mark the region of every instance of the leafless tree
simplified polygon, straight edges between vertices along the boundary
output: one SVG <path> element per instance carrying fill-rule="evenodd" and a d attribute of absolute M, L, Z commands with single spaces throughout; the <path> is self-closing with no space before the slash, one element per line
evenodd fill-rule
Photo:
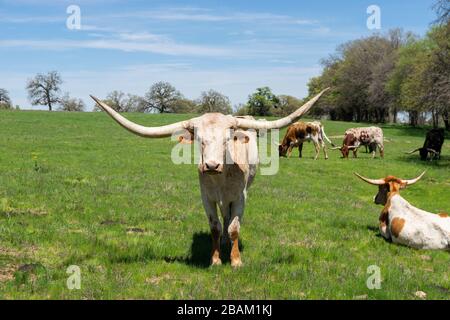
<path fill-rule="evenodd" d="M 180 92 L 176 90 L 174 86 L 167 82 L 156 82 L 150 89 L 145 96 L 146 104 L 146 111 L 156 111 L 162 113 L 173 112 L 173 105 L 179 100 L 183 98 Z"/>
<path fill-rule="evenodd" d="M 206 113 L 217 112 L 225 114 L 232 114 L 232 109 L 230 101 L 228 97 L 215 90 L 210 90 L 201 93 L 201 97 L 199 99 L 199 113 Z"/>
<path fill-rule="evenodd" d="M 146 103 L 143 97 L 131 94 L 126 94 L 121 91 L 111 91 L 103 101 L 116 111 L 119 112 L 144 112 L 146 107 Z M 93 111 L 99 111 L 101 110 L 96 104 Z"/>
<path fill-rule="evenodd" d="M 438 17 L 437 18 L 434 22 L 434 23 L 443 25 L 446 24 L 450 23 L 450 1 L 448 0 L 437 0 L 433 5 L 433 9 L 436 13 Z"/>
<path fill-rule="evenodd" d="M 59 110 L 63 111 L 74 112 L 81 112 L 85 110 L 85 106 L 84 102 L 80 99 L 75 98 L 71 98 L 67 92 L 63 97 L 62 97 L 60 102 L 61 106 Z"/>
<path fill-rule="evenodd" d="M 10 109 L 12 108 L 11 104 L 12 105 L 11 99 L 10 99 L 8 91 L 5 89 L 0 88 L 0 109 Z"/>
<path fill-rule="evenodd" d="M 48 106 L 50 112 L 52 111 L 53 105 L 59 103 L 60 99 L 58 95 L 60 91 L 60 85 L 62 84 L 62 80 L 57 71 L 52 71 L 45 75 L 43 74 L 37 74 L 33 79 L 29 79 L 27 83 L 26 89 L 28 90 L 29 98 L 30 102 L 34 105 L 44 105 Z"/>

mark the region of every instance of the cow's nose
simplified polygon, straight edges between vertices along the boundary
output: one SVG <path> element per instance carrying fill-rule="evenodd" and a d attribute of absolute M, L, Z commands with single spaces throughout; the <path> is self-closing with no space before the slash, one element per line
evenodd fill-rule
<path fill-rule="evenodd" d="M 206 165 L 206 169 L 209 171 L 215 171 L 219 168 L 219 164 L 215 162 L 207 162 Z"/>

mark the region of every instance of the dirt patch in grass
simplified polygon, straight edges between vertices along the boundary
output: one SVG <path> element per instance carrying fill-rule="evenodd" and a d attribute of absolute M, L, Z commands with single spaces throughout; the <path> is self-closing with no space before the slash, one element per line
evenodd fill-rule
<path fill-rule="evenodd" d="M 14 279 L 14 273 L 15 273 L 17 269 L 17 265 L 11 264 L 7 264 L 4 266 L 0 266 L 0 283 L 3 282 L 9 281 Z"/>
<path fill-rule="evenodd" d="M 21 255 L 20 251 L 10 248 L 0 247 L 0 256 L 16 257 L 20 257 Z"/>
<path fill-rule="evenodd" d="M 41 207 L 35 208 L 22 208 L 15 206 L 7 199 L 4 198 L 0 200 L 0 217 L 3 216 L 10 217 L 20 215 L 42 216 L 46 215 L 49 213 L 45 209 Z"/>
<path fill-rule="evenodd" d="M 127 228 L 126 230 L 128 234 L 142 234 L 146 231 L 144 229 L 135 227 L 130 227 L 132 228 Z"/>
<path fill-rule="evenodd" d="M 145 282 L 148 284 L 154 285 L 158 285 L 161 281 L 170 279 L 172 277 L 168 274 L 162 274 L 164 275 L 157 276 L 153 276 L 145 279 Z"/>
<path fill-rule="evenodd" d="M 8 262 L 4 264 L 0 264 L 0 282 L 4 282 L 9 281 L 14 279 L 14 275 L 16 271 L 20 271 L 21 266 L 16 262 L 23 259 L 32 256 L 37 249 L 33 246 L 23 248 L 20 250 L 14 248 L 0 247 L 0 256 L 5 257 Z"/>
<path fill-rule="evenodd" d="M 37 247 L 33 246 L 23 247 L 23 248 L 19 250 L 19 249 L 4 247 L 0 246 L 0 255 L 11 257 L 13 258 L 28 257 L 35 253 L 37 251 Z"/>

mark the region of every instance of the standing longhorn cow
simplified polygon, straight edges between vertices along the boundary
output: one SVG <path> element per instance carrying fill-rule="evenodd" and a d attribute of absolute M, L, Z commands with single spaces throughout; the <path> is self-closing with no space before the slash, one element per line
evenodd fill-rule
<path fill-rule="evenodd" d="M 440 128 L 441 129 L 433 129 L 428 132 L 426 136 L 426 139 L 422 148 L 418 148 L 406 154 L 412 154 L 419 151 L 420 153 L 421 160 L 425 161 L 428 159 L 432 160 L 434 159 L 439 160 L 440 158 L 442 147 L 445 137 L 444 129 Z"/>
<path fill-rule="evenodd" d="M 328 156 L 324 139 L 326 139 L 334 148 L 334 145 L 329 139 L 325 133 L 323 126 L 320 121 L 308 122 L 302 122 L 300 121 L 295 123 L 288 128 L 285 136 L 282 142 L 279 146 L 279 157 L 286 157 L 290 158 L 292 151 L 294 147 L 299 147 L 299 157 L 302 158 L 302 154 L 303 144 L 306 141 L 312 141 L 314 145 L 315 149 L 315 160 L 317 160 L 320 152 L 320 148 L 322 147 L 324 151 L 325 159 L 328 159 Z"/>
<path fill-rule="evenodd" d="M 369 127 L 365 128 L 353 128 L 346 130 L 344 137 L 343 143 L 343 147 L 336 147 L 331 150 L 335 150 L 339 149 L 343 157 L 348 159 L 350 150 L 354 151 L 353 152 L 353 157 L 356 158 L 358 149 L 361 146 L 369 146 L 369 148 L 372 153 L 372 158 L 376 157 L 375 156 L 377 147 L 379 148 L 381 158 L 385 157 L 384 156 L 384 137 L 382 129 L 378 127 Z"/>
<path fill-rule="evenodd" d="M 374 200 L 375 204 L 383 205 L 384 207 L 379 218 L 380 224 L 379 226 L 381 235 L 386 239 L 393 242 L 418 249 L 439 249 L 450 250 L 450 219 L 447 213 L 435 214 L 420 209 L 413 206 L 400 195 L 400 190 L 414 184 L 422 178 L 425 172 L 416 178 L 411 180 L 405 180 L 390 176 L 383 179 L 368 179 L 356 173 L 354 174 L 369 184 L 378 186 L 379 190 Z"/>
<path fill-rule="evenodd" d="M 183 130 L 184 135 L 180 136 L 180 142 L 191 142 L 195 139 L 200 147 L 200 153 L 198 169 L 202 202 L 208 219 L 212 237 L 212 252 L 211 265 L 221 265 L 220 250 L 220 240 L 222 233 L 222 225 L 217 213 L 218 206 L 222 215 L 225 230 L 223 240 L 227 242 L 232 241 L 230 260 L 233 267 L 238 267 L 242 265 L 238 243 L 240 231 L 240 221 L 243 215 L 247 191 L 255 177 L 258 163 L 257 138 L 255 130 L 266 130 L 283 128 L 294 122 L 309 110 L 327 89 L 313 98 L 289 116 L 275 121 L 258 121 L 245 117 L 235 117 L 218 113 L 208 113 L 196 118 L 160 127 L 145 127 L 134 123 L 123 117 L 103 102 L 92 96 L 98 105 L 123 127 L 133 133 L 143 137 L 152 138 L 169 137 Z"/>

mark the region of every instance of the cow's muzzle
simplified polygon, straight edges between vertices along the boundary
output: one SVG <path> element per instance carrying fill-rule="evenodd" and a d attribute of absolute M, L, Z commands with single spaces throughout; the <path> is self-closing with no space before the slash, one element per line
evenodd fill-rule
<path fill-rule="evenodd" d="M 214 175 L 221 174 L 223 171 L 223 165 L 215 162 L 207 162 L 203 164 L 201 169 L 202 173 L 210 175 Z"/>

